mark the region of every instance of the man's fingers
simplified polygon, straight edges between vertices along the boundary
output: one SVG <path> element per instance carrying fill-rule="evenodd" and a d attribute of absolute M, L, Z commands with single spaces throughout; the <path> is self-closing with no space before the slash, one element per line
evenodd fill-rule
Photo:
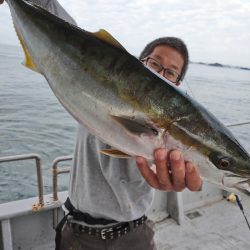
<path fill-rule="evenodd" d="M 179 150 L 174 150 L 169 152 L 165 149 L 157 149 L 154 154 L 155 162 L 155 171 L 150 168 L 145 158 L 141 157 L 137 157 L 136 160 L 137 165 L 141 174 L 150 186 L 157 189 L 168 191 L 174 191 L 178 192 L 183 190 L 186 187 L 192 191 L 196 191 L 200 190 L 202 185 L 202 181 L 199 174 L 198 168 L 190 162 L 185 163 L 184 158 L 182 154 Z"/>
<path fill-rule="evenodd" d="M 184 159 L 180 151 L 176 150 L 174 150 L 170 152 L 170 158 L 172 175 L 173 187 L 174 191 L 182 191 L 185 187 L 186 186 L 185 179 L 185 164 Z"/>
<path fill-rule="evenodd" d="M 167 191 L 172 190 L 172 187 L 171 178 L 169 174 L 168 163 L 167 165 L 168 159 L 168 153 L 166 149 L 157 149 L 154 154 L 155 156 L 155 161 L 157 178 L 162 190 L 166 190 Z"/>
<path fill-rule="evenodd" d="M 185 168 L 186 166 L 186 174 L 185 179 L 187 187 L 192 191 L 198 191 L 200 190 L 202 185 L 202 181 L 200 177 L 200 175 L 197 167 L 194 166 L 191 162 L 187 162 Z"/>
<path fill-rule="evenodd" d="M 150 168 L 145 158 L 141 157 L 137 156 L 139 157 L 136 157 L 136 162 L 138 167 L 141 174 L 150 186 L 151 186 L 157 189 L 160 189 L 160 187 L 156 174 Z"/>

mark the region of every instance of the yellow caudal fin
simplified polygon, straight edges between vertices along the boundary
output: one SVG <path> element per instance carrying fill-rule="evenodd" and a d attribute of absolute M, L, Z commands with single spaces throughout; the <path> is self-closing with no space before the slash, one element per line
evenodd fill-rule
<path fill-rule="evenodd" d="M 125 48 L 113 37 L 110 33 L 103 29 L 101 29 L 97 32 L 92 33 L 94 36 L 102 40 L 107 42 L 108 43 L 117 47 L 125 50 Z"/>
<path fill-rule="evenodd" d="M 101 153 L 112 157 L 119 158 L 129 158 L 133 157 L 125 153 L 115 149 L 103 149 L 105 150 L 101 150 Z"/>
<path fill-rule="evenodd" d="M 31 56 L 21 36 L 15 26 L 14 24 L 14 27 L 19 40 L 24 52 L 25 57 L 25 61 L 23 62 L 23 66 L 24 65 L 28 68 L 39 73 L 40 73 L 37 68 L 34 62 L 33 61 Z"/>

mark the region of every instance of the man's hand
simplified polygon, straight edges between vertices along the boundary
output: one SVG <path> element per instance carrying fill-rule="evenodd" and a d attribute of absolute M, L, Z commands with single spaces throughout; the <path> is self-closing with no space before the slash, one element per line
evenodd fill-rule
<path fill-rule="evenodd" d="M 0 0 L 0 4 L 2 4 L 4 1 L 5 0 Z"/>
<path fill-rule="evenodd" d="M 197 191 L 201 189 L 202 181 L 199 174 L 198 168 L 190 162 L 185 162 L 183 157 L 180 151 L 176 150 L 170 151 L 163 149 L 157 149 L 154 154 L 155 162 L 155 169 L 150 168 L 145 158 L 141 157 L 137 157 L 136 160 L 137 165 L 142 175 L 151 187 L 161 190 L 168 191 L 174 191 L 178 192 L 182 190 L 187 187 L 190 191 Z"/>

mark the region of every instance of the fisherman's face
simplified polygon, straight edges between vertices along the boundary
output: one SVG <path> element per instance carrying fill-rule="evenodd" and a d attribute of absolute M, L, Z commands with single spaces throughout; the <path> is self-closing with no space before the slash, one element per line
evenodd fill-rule
<path fill-rule="evenodd" d="M 146 57 L 150 57 L 154 59 L 159 63 L 165 68 L 173 70 L 175 72 L 180 75 L 184 65 L 184 60 L 181 54 L 175 49 L 169 46 L 165 45 L 159 45 L 154 48 L 154 50 Z M 161 74 L 164 78 L 164 71 L 163 69 L 159 72 L 157 73 Z M 181 85 L 180 84 L 180 81 L 178 81 L 173 83 L 177 86 Z M 172 80 L 170 79 L 169 79 L 170 81 Z"/>

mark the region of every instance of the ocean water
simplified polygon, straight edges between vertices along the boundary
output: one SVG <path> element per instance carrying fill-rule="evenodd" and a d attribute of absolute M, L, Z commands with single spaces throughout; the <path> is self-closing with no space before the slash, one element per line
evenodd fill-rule
<path fill-rule="evenodd" d="M 18 47 L 0 45 L 0 157 L 23 154 L 38 153 L 42 159 L 42 167 L 44 186 L 44 193 L 50 193 L 52 189 L 51 164 L 56 157 L 74 154 L 73 153 L 76 131 L 76 122 L 64 109 L 58 101 L 42 76 L 26 68 L 21 64 L 23 57 L 22 50 Z M 186 77 L 185 87 L 190 88 L 193 96 L 223 122 L 227 124 L 246 120 L 250 120 L 250 71 L 235 69 L 213 67 L 204 65 L 191 64 Z M 37 192 L 36 174 L 33 160 L 19 162 L 11 163 L 0 163 L 0 203 L 35 196 Z M 245 125 L 230 128 L 235 135 L 245 148 L 250 152 L 250 125 Z M 59 177 L 59 190 L 63 190 L 67 189 L 68 181 L 68 175 L 63 175 Z M 70 165 L 70 162 L 65 165 Z"/>

